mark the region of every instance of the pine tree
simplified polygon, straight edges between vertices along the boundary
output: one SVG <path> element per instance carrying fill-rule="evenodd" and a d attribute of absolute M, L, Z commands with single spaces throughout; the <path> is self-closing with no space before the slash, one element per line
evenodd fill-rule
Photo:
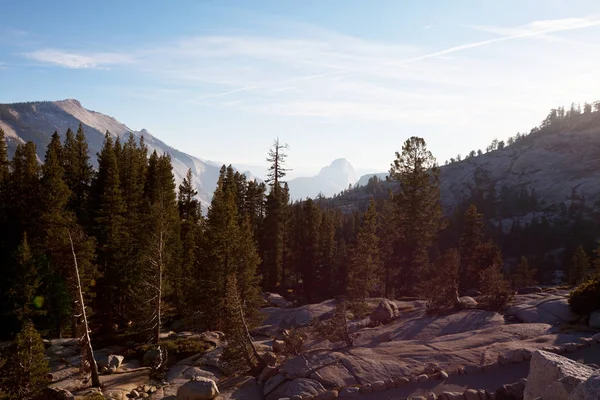
<path fill-rule="evenodd" d="M 98 285 L 97 309 L 101 312 L 105 327 L 110 327 L 119 309 L 117 301 L 120 297 L 121 288 L 117 285 L 122 282 L 122 272 L 121 267 L 125 261 L 125 251 L 124 247 L 126 234 L 125 227 L 125 205 L 122 195 L 120 184 L 119 171 L 112 136 L 106 132 L 104 145 L 98 156 L 98 172 L 92 186 L 91 203 L 90 207 L 94 212 L 92 216 L 95 223 L 94 233 L 98 244 L 97 249 L 97 260 L 101 275 Z"/>
<path fill-rule="evenodd" d="M 303 285 L 303 291 L 308 302 L 312 302 L 317 299 L 318 294 L 317 290 L 318 278 L 319 247 L 320 217 L 321 212 L 317 205 L 310 198 L 303 203 L 302 207 L 301 236 L 298 250 L 299 252 L 299 263 L 301 267 L 301 273 Z"/>
<path fill-rule="evenodd" d="M 12 347 L 9 351 L 9 356 L 0 374 L 0 387 L 8 400 L 30 400 L 35 398 L 48 385 L 49 381 L 48 376 L 50 372 L 48 362 L 45 357 L 43 341 L 41 337 L 31 322 L 25 322 L 21 331 L 17 336 Z"/>
<path fill-rule="evenodd" d="M 520 262 L 516 267 L 515 274 L 513 280 L 515 288 L 520 288 L 535 285 L 537 282 L 535 276 L 537 271 L 533 269 L 530 269 L 527 258 L 522 255 Z"/>
<path fill-rule="evenodd" d="M 73 316 L 73 311 L 78 309 L 75 293 L 75 283 L 73 270 L 69 268 L 71 255 L 71 247 L 69 237 L 69 232 L 78 232 L 82 230 L 77 223 L 75 213 L 68 208 L 69 201 L 73 196 L 66 182 L 63 157 L 64 153 L 58 134 L 55 132 L 47 149 L 42 171 L 42 176 L 40 184 L 43 195 L 41 197 L 42 211 L 40 218 L 41 241 L 44 254 L 47 258 L 45 274 L 46 292 L 51 319 L 56 322 L 57 333 L 61 337 L 64 326 L 70 317 L 73 330 L 75 330 L 77 318 Z M 81 253 L 80 263 L 86 277 L 92 273 L 93 248 L 94 244 L 81 233 L 82 242 L 78 244 L 84 249 Z"/>
<path fill-rule="evenodd" d="M 436 260 L 434 272 L 426 284 L 427 294 L 430 300 L 427 307 L 432 310 L 437 310 L 441 308 L 446 308 L 454 305 L 458 288 L 459 279 L 460 257 L 459 252 L 454 247 L 446 251 Z"/>
<path fill-rule="evenodd" d="M 14 280 L 9 282 L 10 286 L 6 294 L 11 298 L 13 306 L 13 312 L 19 321 L 24 322 L 29 320 L 35 315 L 40 313 L 35 305 L 34 299 L 40 285 L 40 281 L 37 269 L 27 240 L 27 236 L 25 233 L 23 238 L 14 255 L 14 270 L 12 274 Z"/>
<path fill-rule="evenodd" d="M 463 231 L 460 240 L 460 258 L 461 262 L 459 288 L 463 292 L 476 286 L 478 282 L 478 276 L 481 269 L 488 266 L 482 265 L 478 257 L 478 249 L 482 242 L 483 236 L 483 218 L 482 214 L 478 213 L 475 205 L 470 205 L 464 216 Z"/>
<path fill-rule="evenodd" d="M 17 242 L 12 242 L 13 249 L 26 231 L 32 243 L 37 243 L 39 236 L 38 226 L 40 212 L 41 212 L 39 179 L 40 171 L 35 145 L 31 142 L 28 142 L 24 145 L 18 143 L 11 165 L 11 172 L 9 180 L 9 219 L 8 223 L 10 231 L 14 233 L 14 237 Z"/>
<path fill-rule="evenodd" d="M 265 208 L 265 218 L 263 228 L 263 241 L 261 254 L 263 261 L 261 270 L 263 275 L 264 282 L 263 286 L 268 290 L 275 290 L 281 283 L 281 277 L 283 269 L 284 237 L 284 224 L 287 200 L 283 190 L 281 180 L 285 177 L 287 170 L 284 166 L 287 155 L 285 152 L 287 145 L 281 145 L 278 138 L 274 143 L 268 154 L 267 160 L 270 164 L 268 176 L 266 180 L 270 187 L 270 191 L 266 199 Z"/>
<path fill-rule="evenodd" d="M 249 218 L 241 218 L 238 214 L 237 200 L 238 196 L 232 167 L 222 166 L 219 178 L 207 216 L 205 226 L 202 268 L 200 272 L 204 278 L 201 283 L 203 309 L 212 328 L 222 327 L 224 323 L 223 317 L 226 300 L 226 279 L 231 274 L 235 274 L 240 295 L 244 300 L 244 311 L 247 318 L 256 313 L 257 306 L 260 302 L 260 294 L 256 272 L 257 267 L 260 262 L 251 229 L 251 223 Z"/>
<path fill-rule="evenodd" d="M 90 222 L 87 208 L 91 189 L 91 183 L 94 173 L 90 160 L 88 145 L 85 136 L 81 123 L 75 136 L 69 128 L 66 134 L 63 149 L 63 159 L 65 174 L 65 181 L 71 192 L 69 203 L 69 208 L 74 211 L 78 221 L 83 226 L 88 227 Z"/>
<path fill-rule="evenodd" d="M 390 178 L 400 185 L 400 192 L 394 194 L 393 198 L 397 211 L 397 237 L 394 247 L 394 254 L 396 266 L 399 271 L 399 277 L 398 288 L 405 293 L 415 293 L 427 271 L 429 267 L 428 252 L 441 229 L 442 215 L 438 182 L 439 178 L 439 169 L 433 156 L 427 148 L 424 139 L 416 137 L 412 137 L 404 143 L 401 153 L 396 152 L 396 157 L 390 169 Z"/>
<path fill-rule="evenodd" d="M 381 263 L 379 249 L 379 239 L 377 235 L 378 223 L 377 219 L 378 215 L 375 206 L 375 201 L 371 198 L 368 209 L 364 216 L 362 225 L 359 230 L 355 244 L 351 251 L 350 262 L 348 274 L 348 294 L 352 299 L 364 301 L 376 287 L 380 280 L 381 272 Z"/>
<path fill-rule="evenodd" d="M 228 344 L 223 353 L 223 360 L 229 369 L 238 373 L 247 370 L 259 372 L 267 365 L 256 349 L 249 331 L 249 326 L 246 321 L 242 298 L 238 286 L 236 274 L 232 273 L 226 279 L 225 305 L 224 309 L 225 315 L 225 332 Z"/>
<path fill-rule="evenodd" d="M 190 168 L 179 187 L 178 198 L 178 202 L 179 216 L 181 224 L 180 238 L 182 246 L 181 275 L 181 290 L 184 295 L 182 301 L 182 305 L 187 313 L 193 311 L 195 300 L 194 295 L 197 284 L 197 280 L 201 278 L 197 273 L 195 269 L 199 256 L 198 251 L 199 244 L 201 237 L 201 210 L 199 201 L 196 197 L 198 193 L 196 189 L 192 186 L 192 173 Z"/>
<path fill-rule="evenodd" d="M 578 246 L 572 258 L 570 266 L 568 275 L 569 283 L 574 284 L 578 284 L 583 281 L 590 270 L 590 264 L 589 259 L 585 251 L 582 246 Z"/>

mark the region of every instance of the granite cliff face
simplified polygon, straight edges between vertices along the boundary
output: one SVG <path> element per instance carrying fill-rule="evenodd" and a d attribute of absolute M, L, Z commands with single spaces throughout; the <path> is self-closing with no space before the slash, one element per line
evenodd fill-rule
<path fill-rule="evenodd" d="M 124 141 L 130 132 L 138 139 L 143 136 L 150 152 L 155 150 L 159 153 L 167 153 L 171 155 L 174 175 L 177 183 L 182 181 L 190 167 L 192 171 L 195 187 L 204 206 L 208 205 L 217 182 L 220 165 L 210 161 L 197 158 L 170 147 L 144 129 L 138 131 L 134 131 L 112 117 L 93 111 L 85 109 L 77 100 L 70 99 L 56 102 L 38 102 L 7 104 L 0 104 L 0 126 L 4 131 L 8 139 L 9 153 L 11 157 L 17 144 L 32 140 L 36 145 L 39 159 L 43 160 L 47 145 L 53 132 L 56 131 L 63 137 L 69 127 L 75 132 L 81 122 L 88 141 L 92 163 L 97 166 L 96 155 L 102 147 L 105 132 L 109 131 L 114 137 L 121 137 Z"/>

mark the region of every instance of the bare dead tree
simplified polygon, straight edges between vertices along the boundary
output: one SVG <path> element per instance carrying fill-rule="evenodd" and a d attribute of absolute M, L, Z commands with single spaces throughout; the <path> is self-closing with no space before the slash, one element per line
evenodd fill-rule
<path fill-rule="evenodd" d="M 83 322 L 84 333 L 79 342 L 82 344 L 82 358 L 81 367 L 84 372 L 91 372 L 92 387 L 101 388 L 101 384 L 99 379 L 98 368 L 94 355 L 90 337 L 89 334 L 89 329 L 86 312 L 79 271 L 76 254 L 70 231 L 68 231 L 68 235 L 71 247 L 74 262 L 76 281 L 76 286 L 79 299 L 79 305 Z"/>

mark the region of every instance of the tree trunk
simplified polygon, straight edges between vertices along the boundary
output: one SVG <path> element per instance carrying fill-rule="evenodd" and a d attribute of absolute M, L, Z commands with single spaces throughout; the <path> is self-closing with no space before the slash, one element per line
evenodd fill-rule
<path fill-rule="evenodd" d="M 76 255 L 70 232 L 68 234 L 71 246 L 75 267 L 77 288 L 85 332 L 83 338 L 84 354 L 87 354 L 87 360 L 83 360 L 82 361 L 82 365 L 87 361 L 91 371 L 92 387 L 101 388 L 99 377 L 97 364 L 94 355 L 89 334 L 89 328 L 85 309 L 85 305 L 82 291 L 80 278 Z"/>
<path fill-rule="evenodd" d="M 163 262 L 162 258 L 163 252 L 163 232 L 161 231 L 159 235 L 158 263 L 158 283 L 156 305 L 156 314 L 157 320 L 155 328 L 154 336 L 154 340 L 157 345 L 160 340 L 161 316 L 161 308 L 162 286 Z"/>

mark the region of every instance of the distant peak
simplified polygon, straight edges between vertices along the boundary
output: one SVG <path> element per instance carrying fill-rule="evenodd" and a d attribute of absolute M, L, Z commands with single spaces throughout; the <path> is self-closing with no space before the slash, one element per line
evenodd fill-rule
<path fill-rule="evenodd" d="M 333 167 L 343 167 L 351 165 L 349 161 L 347 159 L 343 158 L 339 158 L 331 162 L 330 166 Z"/>
<path fill-rule="evenodd" d="M 81 102 L 76 99 L 64 99 L 66 100 L 60 100 L 55 103 L 64 104 L 66 103 L 74 105 L 80 108 L 82 108 Z"/>

